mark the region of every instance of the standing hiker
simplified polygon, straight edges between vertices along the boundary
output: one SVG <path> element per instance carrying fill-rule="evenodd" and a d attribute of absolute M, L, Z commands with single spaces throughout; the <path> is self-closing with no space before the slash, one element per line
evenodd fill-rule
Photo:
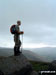
<path fill-rule="evenodd" d="M 21 25 L 21 21 L 17 21 L 17 25 L 13 25 L 11 28 L 11 32 L 13 32 L 14 36 L 14 40 L 15 44 L 14 49 L 14 55 L 16 56 L 20 54 L 21 53 L 20 50 L 21 43 L 20 39 L 20 35 L 25 33 L 22 31 L 21 32 L 19 26 Z M 14 27 L 14 28 L 13 29 L 13 27 Z"/>

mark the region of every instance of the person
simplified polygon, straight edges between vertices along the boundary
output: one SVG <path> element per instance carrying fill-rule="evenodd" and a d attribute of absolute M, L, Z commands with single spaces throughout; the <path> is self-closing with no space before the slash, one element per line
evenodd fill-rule
<path fill-rule="evenodd" d="M 19 26 L 21 25 L 21 21 L 17 21 L 17 25 L 15 26 L 16 32 L 14 35 L 14 40 L 15 44 L 14 49 L 14 55 L 16 56 L 20 54 L 21 53 L 20 50 L 21 43 L 20 39 L 20 35 L 25 33 L 22 31 L 20 31 L 20 27 Z"/>

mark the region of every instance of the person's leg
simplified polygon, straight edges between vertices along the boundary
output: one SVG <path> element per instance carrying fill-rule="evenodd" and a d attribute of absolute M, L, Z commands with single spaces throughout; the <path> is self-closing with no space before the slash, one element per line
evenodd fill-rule
<path fill-rule="evenodd" d="M 17 51 L 19 51 L 18 48 L 18 42 L 15 42 L 14 51 L 14 56 L 17 56 L 19 52 Z"/>
<path fill-rule="evenodd" d="M 20 54 L 22 52 L 19 51 L 19 47 L 18 46 L 14 46 L 14 56 L 16 56 Z"/>
<path fill-rule="evenodd" d="M 19 41 L 18 48 L 20 52 L 21 43 L 20 39 Z"/>
<path fill-rule="evenodd" d="M 21 41 L 19 39 L 17 46 L 16 54 L 18 55 L 22 52 L 20 52 Z"/>
<path fill-rule="evenodd" d="M 14 56 L 18 55 L 17 54 L 17 53 L 16 49 L 17 50 L 16 48 L 18 47 L 14 46 Z"/>
<path fill-rule="evenodd" d="M 16 42 L 15 41 L 14 52 L 14 56 L 16 56 L 20 54 L 21 52 L 20 51 L 21 41 L 20 40 Z"/>

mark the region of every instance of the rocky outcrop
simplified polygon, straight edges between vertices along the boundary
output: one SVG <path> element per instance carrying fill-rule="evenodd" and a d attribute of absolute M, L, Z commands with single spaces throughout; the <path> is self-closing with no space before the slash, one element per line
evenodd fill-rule
<path fill-rule="evenodd" d="M 0 58 L 0 75 L 38 75 L 37 72 L 34 71 L 31 64 L 30 63 L 27 59 L 23 54 L 18 55 L 20 56 L 11 56 L 4 58 Z"/>
<path fill-rule="evenodd" d="M 49 66 L 49 70 L 54 71 L 56 71 L 56 60 L 55 60 L 51 62 Z"/>

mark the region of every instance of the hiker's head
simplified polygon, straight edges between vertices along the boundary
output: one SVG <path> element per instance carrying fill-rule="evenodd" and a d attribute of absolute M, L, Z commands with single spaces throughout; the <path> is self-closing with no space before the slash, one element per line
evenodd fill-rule
<path fill-rule="evenodd" d="M 20 26 L 21 25 L 21 21 L 17 21 L 17 25 Z"/>

